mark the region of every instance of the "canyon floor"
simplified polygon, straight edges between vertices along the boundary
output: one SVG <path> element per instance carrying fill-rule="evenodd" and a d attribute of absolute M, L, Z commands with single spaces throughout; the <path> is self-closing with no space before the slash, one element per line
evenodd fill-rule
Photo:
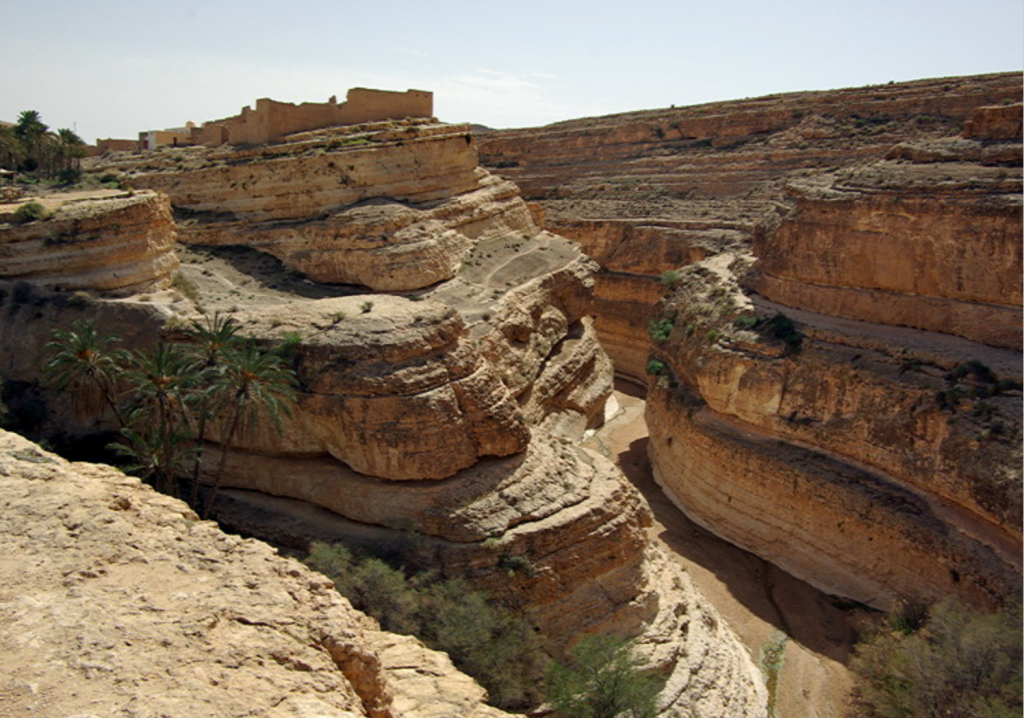
<path fill-rule="evenodd" d="M 613 460 L 644 495 L 655 515 L 651 535 L 668 548 L 670 554 L 687 570 L 699 589 L 725 618 L 762 669 L 772 694 L 772 715 L 776 718 L 840 718 L 846 714 L 852 678 L 846 666 L 859 628 L 868 618 L 868 612 L 825 594 L 759 558 L 720 539 L 692 522 L 671 503 L 654 481 L 647 454 L 648 430 L 644 415 L 645 406 L 642 388 L 618 379 L 614 396 L 619 410 L 584 444 Z"/>

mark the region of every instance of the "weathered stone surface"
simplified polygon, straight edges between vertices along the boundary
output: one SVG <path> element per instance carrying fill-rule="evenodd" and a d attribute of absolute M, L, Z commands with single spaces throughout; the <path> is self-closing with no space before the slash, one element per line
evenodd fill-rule
<path fill-rule="evenodd" d="M 247 245 L 280 258 L 285 264 L 319 282 L 360 284 L 379 291 L 402 291 L 423 288 L 452 277 L 478 238 L 536 229 L 516 187 L 478 168 L 476 146 L 467 126 L 411 120 L 293 135 L 285 142 L 260 149 L 193 148 L 188 151 L 189 162 L 173 163 L 158 155 L 147 163 L 124 161 L 115 168 L 128 173 L 132 184 L 166 191 L 181 216 L 180 241 L 195 245 Z"/>
<path fill-rule="evenodd" d="M 965 122 L 963 134 L 965 138 L 996 140 L 1015 139 L 1019 141 L 1022 137 L 1022 126 L 1024 126 L 1024 104 L 1019 102 L 1005 105 L 978 107 L 973 113 L 969 121 Z"/>
<path fill-rule="evenodd" d="M 773 301 L 822 313 L 893 325 L 951 333 L 994 346 L 1021 349 L 1022 202 L 1020 169 L 998 168 L 963 162 L 916 164 L 885 161 L 816 183 L 789 185 L 793 206 L 776 224 L 755 235 L 754 248 L 759 274 L 751 286 Z"/>
<path fill-rule="evenodd" d="M 77 198 L 44 199 L 39 203 L 55 214 L 50 219 L 12 225 L 16 205 L 5 205 L 0 208 L 0 278 L 71 290 L 97 291 L 112 296 L 121 296 L 166 288 L 170 285 L 171 273 L 180 265 L 173 251 L 176 235 L 169 204 L 165 196 L 152 192 L 129 193 L 117 192 Z"/>
<path fill-rule="evenodd" d="M 199 522 L 187 507 L 106 466 L 69 463 L 14 435 L 0 431 L 0 548 L 0 615 L 6 628 L 0 642 L 2 716 L 118 714 L 200 716 L 328 716 L 332 718 L 442 716 L 496 717 L 507 714 L 482 704 L 486 694 L 473 680 L 455 671 L 447 657 L 426 649 L 414 639 L 382 633 L 373 620 L 353 610 L 326 579 L 256 541 L 223 534 L 211 523 Z"/>
<path fill-rule="evenodd" d="M 238 527 L 248 531 L 270 526 L 278 539 L 305 541 L 327 538 L 400 550 L 407 561 L 465 579 L 493 596 L 523 607 L 552 653 L 561 654 L 577 637 L 590 632 L 612 632 L 636 638 L 640 653 L 670 678 L 661 700 L 665 710 L 690 710 L 701 716 L 763 716 L 766 694 L 752 663 L 731 632 L 675 565 L 670 565 L 650 543 L 644 530 L 650 523 L 649 511 L 623 475 L 603 458 L 536 431 L 525 455 L 481 462 L 444 481 L 404 484 L 370 479 L 325 461 L 286 462 L 239 454 L 230 459 L 228 485 L 303 499 L 353 520 L 349 523 L 328 517 L 293 519 L 274 513 Z M 233 503 L 264 508 L 267 502 L 229 491 Z M 246 513 L 237 507 L 224 509 L 225 519 L 233 523 Z"/>
<path fill-rule="evenodd" d="M 242 440 L 241 446 L 265 454 L 309 456 L 329 454 L 364 474 L 395 480 L 443 478 L 475 463 L 482 456 L 504 456 L 524 450 L 530 435 L 518 406 L 494 370 L 468 338 L 463 321 L 453 309 L 428 300 L 419 302 L 383 295 L 364 295 L 312 301 L 249 311 L 240 317 L 250 335 L 274 341 L 296 332 L 303 339 L 295 349 L 300 391 L 296 408 L 286 420 L 280 435 L 270 423 Z"/>
<path fill-rule="evenodd" d="M 519 184 L 526 198 L 536 203 L 547 229 L 575 239 L 603 266 L 596 283 L 597 330 L 620 375 L 645 383 L 646 356 L 651 347 L 645 328 L 661 296 L 652 284 L 662 273 L 711 254 L 737 249 L 737 242 L 748 243 L 762 214 L 783 198 L 781 180 L 826 167 L 841 167 L 879 158 L 895 144 L 946 137 L 971 118 L 977 106 L 1021 100 L 1020 73 L 939 79 L 821 92 L 795 93 L 698 106 L 645 111 L 563 122 L 544 127 L 489 132 L 479 135 L 482 163 Z M 1020 161 L 1020 151 L 996 141 L 980 148 L 986 165 Z"/>
<path fill-rule="evenodd" d="M 663 487 L 695 521 L 826 591 L 887 608 L 906 596 L 928 601 L 953 592 L 981 601 L 1002 601 L 1020 590 L 1021 493 L 1020 466 L 1020 355 L 950 337 L 787 310 L 802 340 L 797 354 L 781 342 L 735 326 L 731 320 L 742 297 L 731 277 L 706 262 L 684 272 L 682 286 L 669 307 L 678 328 L 656 354 L 667 367 L 652 388 L 648 404 L 652 462 Z M 755 298 L 758 313 L 766 318 L 781 309 Z M 989 368 L 983 379 L 969 373 L 970 361 Z"/>

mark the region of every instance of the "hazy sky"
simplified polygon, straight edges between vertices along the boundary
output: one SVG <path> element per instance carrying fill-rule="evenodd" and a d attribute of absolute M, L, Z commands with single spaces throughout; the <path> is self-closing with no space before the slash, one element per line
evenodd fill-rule
<path fill-rule="evenodd" d="M 777 3 L 751 0 L 589 0 L 449 1 L 363 0 L 359 2 L 318 0 L 175 0 L 160 3 L 114 0 L 0 0 L 0 119 L 14 121 L 21 110 L 36 109 L 51 128 L 72 127 L 90 143 L 98 137 L 135 138 L 140 130 L 164 128 L 232 116 L 261 96 L 291 102 L 322 101 L 356 86 L 393 90 L 422 89 L 435 92 L 435 114 L 444 121 L 469 121 L 496 127 L 534 126 L 571 118 L 757 96 L 787 91 L 840 88 L 924 78 L 1021 70 L 1024 65 L 1024 4 L 1019 0 L 786 0 Z"/>

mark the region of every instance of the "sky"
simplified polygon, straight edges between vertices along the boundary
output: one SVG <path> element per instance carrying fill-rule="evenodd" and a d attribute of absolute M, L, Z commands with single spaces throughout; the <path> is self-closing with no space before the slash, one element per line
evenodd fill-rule
<path fill-rule="evenodd" d="M 22 110 L 35 109 L 52 129 L 71 127 L 90 144 L 98 138 L 137 138 L 139 131 L 175 127 L 233 116 L 262 96 L 289 102 L 322 102 L 353 87 L 433 90 L 435 116 L 446 122 L 471 122 L 498 128 L 536 126 L 573 118 L 752 97 L 791 91 L 835 89 L 918 79 L 1024 70 L 1024 4 L 1019 0 L 786 0 L 777 3 L 749 0 L 622 0 L 412 1 L 402 0 L 176 0 L 164 3 L 116 0 L 0 0 L 0 120 L 15 121 Z"/>

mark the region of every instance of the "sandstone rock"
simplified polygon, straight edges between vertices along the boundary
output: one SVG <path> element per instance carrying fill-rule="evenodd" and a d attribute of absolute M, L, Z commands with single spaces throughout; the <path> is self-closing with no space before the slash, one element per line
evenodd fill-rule
<path fill-rule="evenodd" d="M 1024 104 L 1018 102 L 1005 105 L 980 107 L 976 109 L 970 119 L 964 124 L 963 137 L 991 140 L 1022 139 L 1022 112 L 1024 112 Z"/>
<path fill-rule="evenodd" d="M 5 697 L 0 715 L 86 715 L 127 711 L 140 715 L 206 715 L 329 716 L 333 718 L 462 715 L 482 718 L 507 715 L 483 704 L 484 692 L 473 681 L 455 671 L 446 656 L 429 651 L 413 639 L 382 633 L 374 621 L 355 611 L 334 590 L 330 581 L 258 542 L 225 535 L 212 524 L 199 521 L 182 503 L 158 494 L 109 467 L 66 462 L 7 432 L 0 433 L 0 481 L 3 509 L 0 513 L 0 544 L 7 559 L 0 561 L 0 610 L 6 630 L 0 648 L 5 669 L 0 689 Z"/>
<path fill-rule="evenodd" d="M 971 117 L 976 107 L 1020 98 L 1020 74 L 1010 73 L 966 78 L 948 78 L 823 92 L 795 93 L 691 107 L 672 108 L 569 121 L 545 127 L 489 132 L 479 137 L 482 163 L 514 181 L 544 213 L 546 228 L 579 241 L 586 252 L 603 266 L 597 280 L 595 311 L 598 332 L 620 375 L 645 383 L 646 356 L 651 347 L 645 331 L 661 296 L 654 281 L 664 272 L 709 255 L 735 249 L 737 241 L 748 243 L 761 215 L 782 198 L 780 180 L 824 167 L 839 167 L 881 157 L 895 144 L 942 137 Z M 982 149 L 986 165 L 1012 162 L 1015 150 L 995 141 Z M 879 298 L 861 299 L 862 306 Z"/>
<path fill-rule="evenodd" d="M 0 278 L 71 290 L 98 291 L 110 296 L 121 296 L 162 289 L 170 286 L 171 274 L 180 265 L 173 251 L 176 235 L 167 198 L 153 191 L 134 194 L 122 193 L 92 198 L 44 200 L 44 205 L 55 213 L 53 218 L 21 224 L 0 224 Z M 0 221 L 11 221 L 11 216 L 0 216 Z"/>
<path fill-rule="evenodd" d="M 752 283 L 759 293 L 776 302 L 817 312 L 887 324 L 953 333 L 991 346 L 1021 348 L 1021 221 L 1020 172 L 974 165 L 926 164 L 909 166 L 891 161 L 879 163 L 817 184 L 792 184 L 789 191 L 795 206 L 773 227 L 755 236 L 754 249 L 760 274 Z"/>
<path fill-rule="evenodd" d="M 1019 390 L 996 390 L 993 376 L 980 381 L 952 370 L 970 361 L 988 363 L 997 377 L 1020 378 L 1020 355 L 948 337 L 788 310 L 803 339 L 798 353 L 732 323 L 739 290 L 733 280 L 709 270 L 706 262 L 684 272 L 683 286 L 670 305 L 678 328 L 656 353 L 668 368 L 653 385 L 648 404 L 652 463 L 664 490 L 697 522 L 826 591 L 887 608 L 906 596 L 928 601 L 954 592 L 982 602 L 1005 600 L 1019 590 L 1021 525 Z M 781 309 L 755 298 L 760 316 L 767 317 Z M 936 397 L 963 396 L 946 404 Z"/>
<path fill-rule="evenodd" d="M 249 311 L 240 317 L 249 334 L 270 341 L 296 332 L 303 339 L 294 352 L 301 390 L 297 405 L 279 435 L 271 424 L 242 439 L 240 446 L 266 454 L 306 456 L 329 454 L 362 473 L 394 480 L 441 479 L 475 463 L 482 456 L 504 456 L 522 451 L 530 437 L 518 406 L 491 367 L 468 339 L 462 319 L 453 309 L 431 301 L 416 302 L 386 295 L 366 295 L 313 301 Z"/>
<path fill-rule="evenodd" d="M 404 291 L 426 287 L 452 277 L 477 238 L 536 229 L 516 187 L 478 168 L 476 146 L 466 125 L 438 125 L 426 120 L 409 121 L 333 129 L 293 136 L 288 141 L 259 150 L 226 148 L 188 150 L 195 158 L 205 158 L 199 166 L 167 163 L 154 172 L 134 166 L 131 183 L 165 191 L 182 217 L 180 241 L 200 245 L 245 245 L 277 256 L 288 266 L 319 282 L 360 284 L 379 291 Z"/>
<path fill-rule="evenodd" d="M 231 502 L 220 510 L 226 521 L 246 530 L 273 530 L 276 539 L 302 546 L 312 539 L 339 540 L 399 552 L 408 563 L 441 571 L 444 576 L 461 577 L 495 597 L 522 608 L 540 631 L 548 650 L 559 655 L 584 632 L 610 632 L 635 637 L 641 654 L 670 679 L 661 700 L 664 711 L 689 710 L 700 716 L 763 716 L 766 694 L 749 657 L 715 612 L 695 590 L 685 575 L 649 544 L 645 531 L 651 519 L 637 492 L 611 464 L 599 457 L 536 431 L 525 455 L 481 462 L 444 481 L 407 484 L 368 479 L 319 459 L 296 463 L 239 455 L 230 460 L 228 484 L 261 492 L 254 495 L 228 490 Z M 265 493 L 295 497 L 327 507 L 350 521 L 311 512 L 307 507 L 267 503 Z M 263 512 L 254 520 L 245 517 L 255 508 Z"/>

